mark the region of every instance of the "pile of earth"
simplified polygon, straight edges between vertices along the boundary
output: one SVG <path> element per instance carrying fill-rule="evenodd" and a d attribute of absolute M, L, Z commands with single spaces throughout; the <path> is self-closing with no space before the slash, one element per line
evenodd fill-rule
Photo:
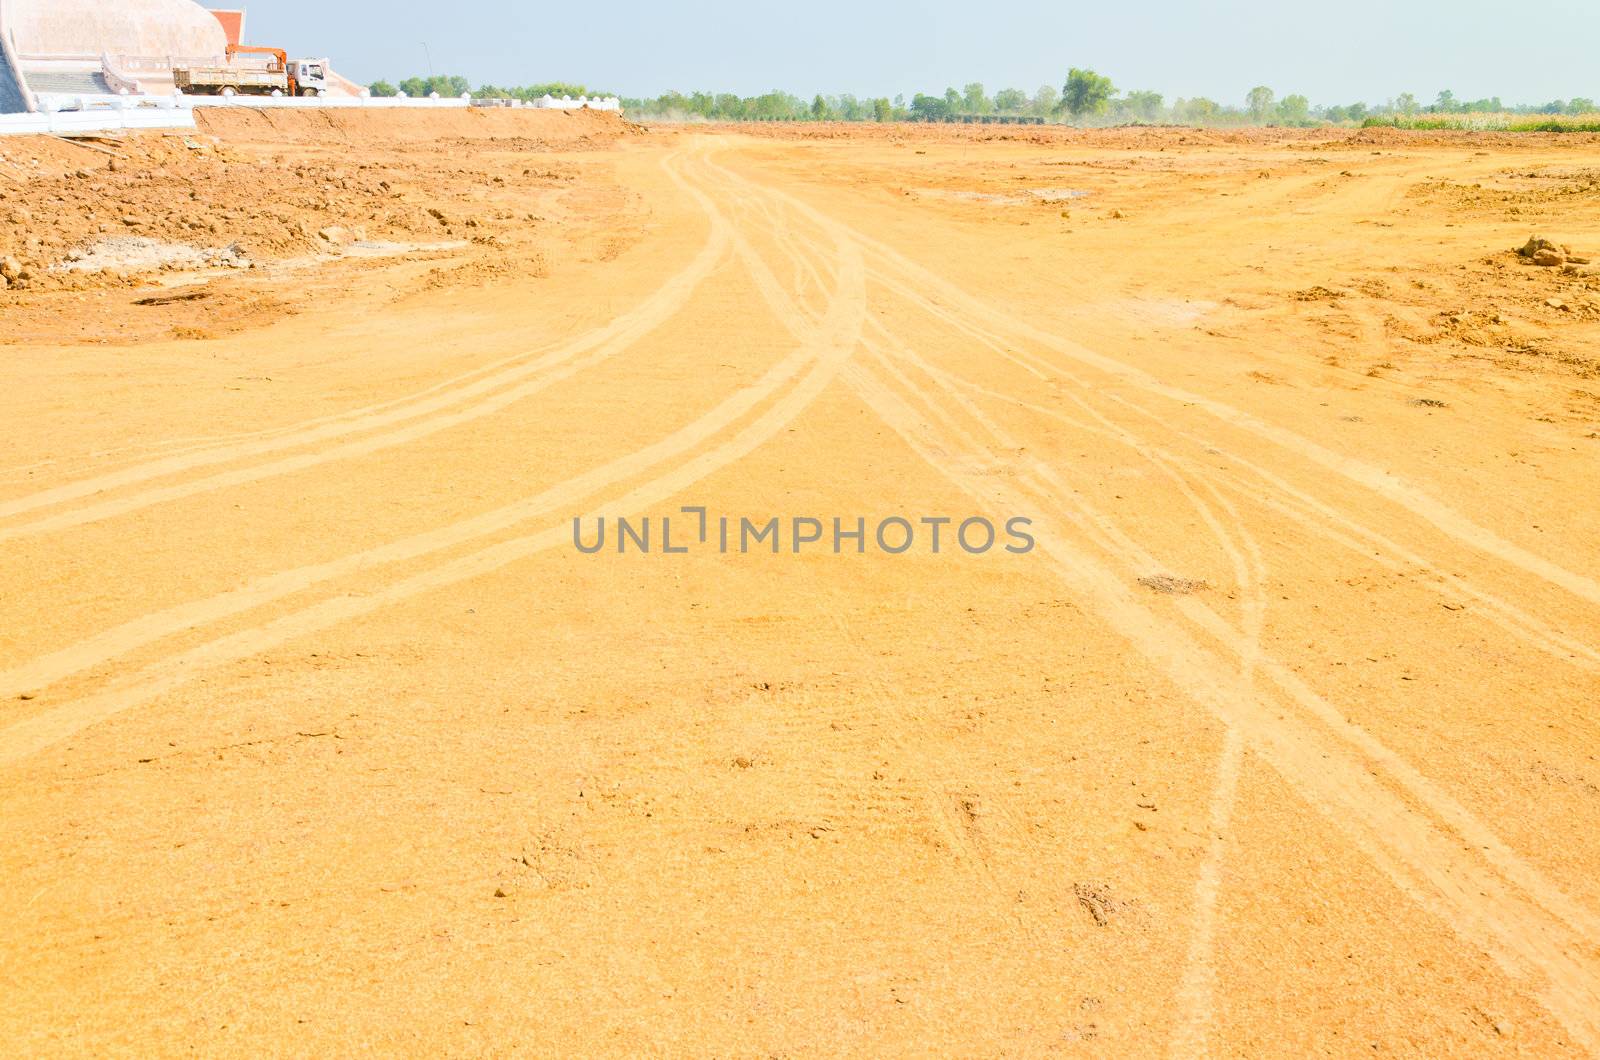
<path fill-rule="evenodd" d="M 1558 244 L 1541 236 L 1532 236 L 1526 244 L 1516 250 L 1519 257 L 1536 266 L 1548 267 L 1589 265 L 1591 258 L 1575 255 L 1569 246 Z"/>

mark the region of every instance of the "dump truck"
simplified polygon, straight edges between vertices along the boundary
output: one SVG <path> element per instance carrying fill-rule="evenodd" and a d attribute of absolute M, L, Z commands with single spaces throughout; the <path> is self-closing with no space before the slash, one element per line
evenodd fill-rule
<path fill-rule="evenodd" d="M 207 67 L 173 67 L 174 88 L 185 94 L 210 95 L 271 95 L 275 93 L 291 96 L 319 96 L 327 89 L 327 59 L 288 59 L 286 52 L 281 49 L 229 44 L 226 65 Z M 239 53 L 262 54 L 270 57 L 265 67 L 238 64 L 233 61 Z"/>

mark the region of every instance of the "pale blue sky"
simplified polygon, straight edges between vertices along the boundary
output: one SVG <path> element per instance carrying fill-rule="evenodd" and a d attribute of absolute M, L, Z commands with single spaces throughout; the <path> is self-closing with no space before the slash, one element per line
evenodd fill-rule
<path fill-rule="evenodd" d="M 783 6 L 723 0 L 673 4 L 616 0 L 601 4 L 542 4 L 518 0 L 246 0 L 249 38 L 303 55 L 329 55 L 338 70 L 361 82 L 428 72 L 427 42 L 434 70 L 501 85 L 564 79 L 635 96 L 700 89 L 755 94 L 775 87 L 801 94 L 852 92 L 862 97 L 932 91 L 978 79 L 990 89 L 1060 84 L 1069 65 L 1089 65 L 1110 76 L 1118 86 L 1237 102 L 1253 84 L 1307 94 L 1314 103 L 1379 102 L 1408 90 L 1427 102 L 1447 86 L 1463 99 L 1499 95 L 1508 103 L 1600 95 L 1600 0 L 1527 0 L 1519 4 L 1473 0 L 1343 0 L 1314 4 L 1290 0 L 1147 0 L 1137 3 L 1017 0 L 1007 3 L 792 0 Z"/>

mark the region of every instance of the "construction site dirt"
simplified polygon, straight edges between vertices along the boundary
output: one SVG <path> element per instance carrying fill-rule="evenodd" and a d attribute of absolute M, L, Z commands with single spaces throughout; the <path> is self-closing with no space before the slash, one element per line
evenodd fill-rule
<path fill-rule="evenodd" d="M 1600 170 L 1594 137 L 1349 130 L 633 124 L 613 114 L 524 110 L 196 111 L 197 132 L 0 142 L 0 1053 L 14 1054 L 413 1055 L 1275 1055 L 1580 1056 L 1600 1050 L 1600 284 Z M 686 508 L 796 528 L 801 517 L 948 518 L 947 547 L 770 549 L 580 550 L 601 518 L 690 529 Z M 949 545 L 967 519 L 1002 535 L 983 552 Z M 1030 548 L 1003 548 L 1011 519 L 1025 519 Z"/>

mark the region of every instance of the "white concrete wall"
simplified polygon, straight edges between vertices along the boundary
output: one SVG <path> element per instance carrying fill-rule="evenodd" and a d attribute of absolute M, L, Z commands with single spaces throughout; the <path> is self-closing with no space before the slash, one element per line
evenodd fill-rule
<path fill-rule="evenodd" d="M 196 127 L 192 111 L 184 108 L 139 108 L 124 110 L 108 109 L 50 113 L 12 114 L 0 115 L 0 136 L 49 133 L 59 135 L 75 133 L 114 131 L 140 129 L 192 129 Z"/>
<path fill-rule="evenodd" d="M 317 98 L 238 95 L 231 97 L 200 95 L 132 95 L 128 96 L 75 94 L 71 95 L 41 93 L 36 96 L 40 110 L 71 111 L 133 107 L 157 107 L 190 109 L 200 107 L 282 108 L 305 109 L 334 108 L 430 108 L 463 109 L 478 105 L 464 97 L 431 98 L 330 96 Z M 620 111 L 620 101 L 615 97 L 554 100 L 547 97 L 540 101 L 514 104 L 522 108 L 537 109 Z"/>
<path fill-rule="evenodd" d="M 256 109 L 467 109 L 475 104 L 464 98 L 347 97 L 333 96 L 318 98 L 243 96 L 137 96 L 37 94 L 37 114 L 0 115 L 0 135 L 29 133 L 154 128 L 194 128 L 193 110 L 198 107 L 238 107 Z M 529 109 L 542 109 L 620 111 L 620 101 L 613 97 L 540 101 L 520 105 Z"/>
<path fill-rule="evenodd" d="M 620 100 L 616 97 L 579 97 L 575 99 L 565 96 L 558 99 L 547 95 L 529 105 L 542 109 L 559 109 L 570 110 L 585 109 L 611 111 L 621 111 Z"/>

